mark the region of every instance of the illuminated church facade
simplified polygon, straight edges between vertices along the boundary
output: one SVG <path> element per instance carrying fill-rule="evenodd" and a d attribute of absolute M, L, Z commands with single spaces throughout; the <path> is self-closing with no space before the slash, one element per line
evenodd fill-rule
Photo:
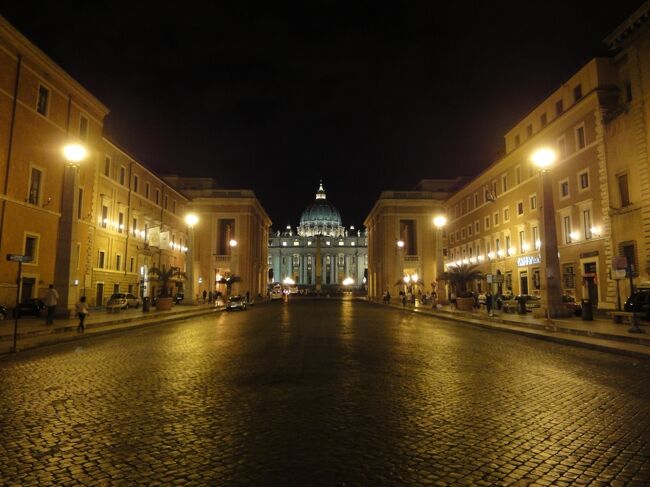
<path fill-rule="evenodd" d="M 289 277 L 299 288 L 309 290 L 352 289 L 365 289 L 367 266 L 367 235 L 365 229 L 358 229 L 353 226 L 347 228 L 343 226 L 341 216 L 338 210 L 327 198 L 321 181 L 314 201 L 303 210 L 299 226 L 294 230 L 289 224 L 283 231 L 278 230 L 270 233 L 268 253 L 269 282 L 284 282 Z"/>

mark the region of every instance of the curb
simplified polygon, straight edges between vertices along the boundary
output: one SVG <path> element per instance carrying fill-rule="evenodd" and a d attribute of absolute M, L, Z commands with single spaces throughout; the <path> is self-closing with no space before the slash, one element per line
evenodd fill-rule
<path fill-rule="evenodd" d="M 468 316 L 455 316 L 445 312 L 435 313 L 429 311 L 388 305 L 390 307 L 395 309 L 456 322 L 475 327 L 516 334 L 536 339 L 609 353 L 613 353 L 641 359 L 650 360 L 650 347 L 647 352 L 623 349 L 606 343 L 598 343 L 594 340 L 602 342 L 611 341 L 644 347 L 649 346 L 641 342 L 647 342 L 650 346 L 650 340 L 630 337 L 631 342 L 625 339 L 629 337 L 620 337 L 615 335 L 607 335 L 600 333 L 589 334 L 580 330 L 561 328 L 554 326 L 552 330 L 542 324 L 517 322 L 500 319 L 491 319 L 492 323 L 476 318 Z M 379 306 L 387 306 L 377 302 L 368 300 L 367 302 Z M 562 336 L 557 333 L 562 333 L 569 336 Z M 597 335 L 606 335 L 607 339 Z M 577 339 L 580 335 L 584 340 Z"/>

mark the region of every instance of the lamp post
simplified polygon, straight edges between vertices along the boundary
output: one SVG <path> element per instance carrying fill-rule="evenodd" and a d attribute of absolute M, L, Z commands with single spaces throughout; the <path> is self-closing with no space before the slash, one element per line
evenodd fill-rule
<path fill-rule="evenodd" d="M 404 258 L 403 253 L 405 244 L 403 240 L 397 238 L 396 243 L 397 266 L 398 268 L 398 278 L 397 282 L 403 282 L 404 274 Z"/>
<path fill-rule="evenodd" d="M 442 232 L 447 223 L 447 218 L 443 215 L 438 215 L 433 218 L 433 223 L 436 229 L 435 241 L 436 251 L 436 271 L 435 275 L 436 285 L 436 290 L 437 301 L 445 305 L 446 300 L 441 292 L 445 283 L 442 278 L 444 271 L 444 258 L 442 244 Z"/>
<path fill-rule="evenodd" d="M 79 165 L 87 156 L 87 150 L 79 144 L 68 144 L 61 149 L 65 160 L 63 179 L 58 237 L 56 247 L 56 260 L 54 274 L 54 284 L 59 294 L 62 311 L 65 306 L 65 312 L 71 314 L 75 307 L 77 297 L 74 289 L 78 280 L 75 276 L 77 272 L 76 258 L 73 254 L 76 250 L 78 240 L 77 233 L 78 227 L 76 221 L 78 212 L 79 170 Z"/>
<path fill-rule="evenodd" d="M 184 300 L 190 304 L 196 304 L 194 280 L 194 253 L 195 249 L 194 234 L 194 226 L 198 223 L 199 219 L 197 215 L 193 213 L 188 213 L 185 217 L 185 221 L 188 231 L 188 241 L 186 255 L 186 264 L 187 286 Z"/>
<path fill-rule="evenodd" d="M 540 170 L 539 187 L 541 198 L 541 224 L 540 229 L 541 243 L 540 248 L 542 264 L 541 269 L 542 273 L 541 280 L 541 305 L 545 310 L 547 318 L 556 318 L 562 316 L 563 312 L 562 305 L 562 293 L 560 281 L 560 269 L 556 228 L 554 210 L 552 184 L 550 173 L 550 168 L 556 160 L 556 153 L 550 148 L 541 148 L 532 154 L 531 161 Z"/>
<path fill-rule="evenodd" d="M 231 276 L 235 276 L 237 275 L 241 277 L 237 267 L 238 267 L 237 250 L 238 241 L 234 238 L 229 241 L 229 245 L 231 249 Z M 232 294 L 237 294 L 236 292 Z"/>

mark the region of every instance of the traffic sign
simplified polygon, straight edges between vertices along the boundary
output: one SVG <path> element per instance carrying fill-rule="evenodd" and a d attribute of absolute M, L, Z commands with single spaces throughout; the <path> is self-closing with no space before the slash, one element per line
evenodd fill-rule
<path fill-rule="evenodd" d="M 32 261 L 32 257 L 30 256 L 18 254 L 7 254 L 7 259 L 8 261 L 19 262 L 30 262 Z"/>

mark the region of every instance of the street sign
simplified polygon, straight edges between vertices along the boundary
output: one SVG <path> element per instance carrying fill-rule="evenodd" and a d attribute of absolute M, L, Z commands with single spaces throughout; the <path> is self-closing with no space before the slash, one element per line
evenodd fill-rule
<path fill-rule="evenodd" d="M 29 262 L 33 261 L 31 256 L 16 254 L 7 254 L 7 259 L 8 261 L 19 262 Z"/>
<path fill-rule="evenodd" d="M 627 269 L 628 266 L 627 262 L 627 258 L 624 256 L 614 256 L 616 257 L 612 257 L 612 268 L 615 270 L 623 270 Z"/>

